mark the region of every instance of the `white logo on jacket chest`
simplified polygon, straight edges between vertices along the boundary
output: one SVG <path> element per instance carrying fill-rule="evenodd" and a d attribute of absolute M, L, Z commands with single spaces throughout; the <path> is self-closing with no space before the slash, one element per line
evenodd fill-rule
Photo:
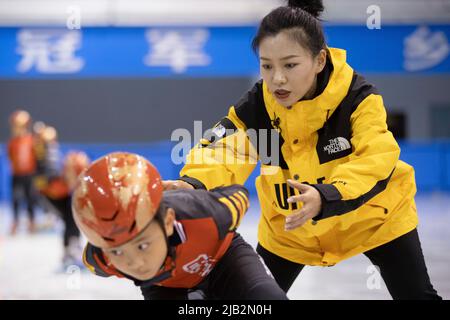
<path fill-rule="evenodd" d="M 337 138 L 329 140 L 329 144 L 324 147 L 324 151 L 328 152 L 328 156 L 329 155 L 343 151 L 347 150 L 351 148 L 351 146 L 348 140 L 342 137 L 337 137 Z"/>
<path fill-rule="evenodd" d="M 184 265 L 183 265 L 182 269 L 186 272 L 192 274 L 197 274 L 201 276 L 202 277 L 204 277 L 209 274 L 212 269 L 213 263 L 212 259 L 211 259 L 205 254 L 200 254 L 196 259 Z"/>
<path fill-rule="evenodd" d="M 221 138 L 225 135 L 226 131 L 226 129 L 223 125 L 219 125 L 215 127 L 212 131 L 214 134 L 220 138 Z"/>

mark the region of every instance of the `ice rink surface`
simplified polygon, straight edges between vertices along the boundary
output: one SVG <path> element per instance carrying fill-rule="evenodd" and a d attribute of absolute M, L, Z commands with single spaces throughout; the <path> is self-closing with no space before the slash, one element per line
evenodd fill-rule
<path fill-rule="evenodd" d="M 135 287 L 131 281 L 114 278 L 101 278 L 75 268 L 65 270 L 61 268 L 62 247 L 61 242 L 61 224 L 56 220 L 55 228 L 30 235 L 25 232 L 25 223 L 14 238 L 7 235 L 11 219 L 9 204 L 0 204 L 0 299 L 142 299 L 139 288 Z M 332 267 L 305 267 L 287 295 L 292 299 L 391 299 L 388 291 L 369 261 L 364 255 L 359 255 Z M 416 196 L 420 224 L 418 229 L 428 269 L 433 285 L 444 299 L 450 299 L 450 194 L 438 193 L 427 193 Z M 257 242 L 257 228 L 259 213 L 257 198 L 252 198 L 251 207 L 240 228 L 241 234 L 255 247 Z M 44 224 L 48 216 L 39 213 L 37 222 Z"/>

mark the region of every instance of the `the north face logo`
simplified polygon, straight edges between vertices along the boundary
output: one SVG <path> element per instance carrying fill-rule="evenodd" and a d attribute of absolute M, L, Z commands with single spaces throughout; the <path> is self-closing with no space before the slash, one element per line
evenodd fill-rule
<path fill-rule="evenodd" d="M 348 140 L 342 137 L 337 137 L 339 138 L 331 139 L 329 140 L 329 144 L 324 147 L 324 151 L 328 152 L 328 155 L 334 154 L 343 151 L 347 150 L 351 148 L 351 146 Z"/>

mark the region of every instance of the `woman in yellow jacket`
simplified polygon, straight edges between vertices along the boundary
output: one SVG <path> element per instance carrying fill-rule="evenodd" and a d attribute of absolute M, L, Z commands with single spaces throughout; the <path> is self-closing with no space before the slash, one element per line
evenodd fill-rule
<path fill-rule="evenodd" d="M 258 159 L 261 163 L 261 175 L 255 180 L 262 211 L 258 233 L 258 251 L 281 287 L 287 292 L 304 265 L 331 266 L 352 256 L 363 253 L 378 267 L 390 293 L 394 299 L 427 299 L 440 298 L 430 282 L 416 229 L 418 221 L 414 197 L 416 190 L 413 168 L 399 159 L 400 150 L 386 123 L 386 113 L 382 98 L 376 89 L 346 63 L 346 51 L 326 47 L 322 26 L 317 18 L 323 10 L 322 1 L 289 1 L 289 6 L 276 8 L 263 19 L 252 45 L 259 56 L 262 79 L 245 95 L 213 129 L 211 134 L 192 149 L 180 174 L 180 180 L 164 182 L 166 189 L 185 188 L 214 188 L 221 185 L 243 184 L 254 168 Z"/>

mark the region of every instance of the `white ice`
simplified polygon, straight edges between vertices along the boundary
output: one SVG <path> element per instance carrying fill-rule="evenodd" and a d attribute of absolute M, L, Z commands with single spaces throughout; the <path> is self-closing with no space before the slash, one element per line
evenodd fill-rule
<path fill-rule="evenodd" d="M 11 219 L 10 205 L 1 204 L 0 211 L 0 299 L 142 299 L 140 291 L 131 281 L 114 278 L 103 278 L 93 275 L 86 271 L 70 270 L 62 271 L 60 263 L 62 254 L 60 222 L 54 230 L 40 232 L 34 235 L 28 235 L 24 226 L 14 238 L 7 235 Z M 373 270 L 369 261 L 365 256 L 361 255 L 347 260 L 333 267 L 305 267 L 287 295 L 292 299 L 391 299 L 383 282 Z M 450 194 L 437 193 L 419 194 L 416 199 L 420 218 L 419 232 L 428 269 L 433 285 L 444 299 L 450 299 Z M 241 234 L 255 247 L 257 242 L 257 227 L 259 211 L 257 199 L 252 198 L 251 207 L 240 228 Z M 43 225 L 46 216 L 40 213 L 37 220 Z"/>

